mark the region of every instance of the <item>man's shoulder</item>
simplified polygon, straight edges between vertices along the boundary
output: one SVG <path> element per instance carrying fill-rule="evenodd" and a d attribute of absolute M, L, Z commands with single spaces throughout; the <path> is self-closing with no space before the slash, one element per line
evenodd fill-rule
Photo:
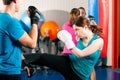
<path fill-rule="evenodd" d="M 1 13 L 1 14 L 4 20 L 5 19 L 12 19 L 10 15 L 7 13 Z"/>
<path fill-rule="evenodd" d="M 2 16 L 4 20 L 7 20 L 11 22 L 17 21 L 19 20 L 11 16 L 7 13 L 1 13 Z"/>

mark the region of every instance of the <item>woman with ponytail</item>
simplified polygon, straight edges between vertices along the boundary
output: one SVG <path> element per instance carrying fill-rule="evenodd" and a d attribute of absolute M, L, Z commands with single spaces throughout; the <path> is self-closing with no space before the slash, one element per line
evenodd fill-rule
<path fill-rule="evenodd" d="M 76 19 L 74 24 L 73 27 L 73 28 L 75 31 L 76 37 L 77 35 L 78 42 L 77 47 L 72 40 L 72 36 L 71 35 L 68 31 L 64 30 L 59 31 L 57 34 L 58 39 L 62 41 L 66 46 L 68 49 L 72 51 L 72 54 L 65 55 L 61 55 L 43 54 L 29 54 L 29 56 L 31 56 L 36 58 L 36 59 L 30 61 L 32 62 L 29 63 L 36 65 L 42 66 L 46 66 L 51 68 L 59 72 L 64 76 L 65 80 L 87 80 L 90 76 L 91 73 L 94 68 L 95 65 L 98 60 L 103 47 L 104 42 L 101 36 L 102 32 L 102 29 L 95 25 L 92 25 L 91 27 L 89 20 L 87 18 L 83 17 L 80 17 Z M 29 58 L 31 57 L 27 57 Z"/>

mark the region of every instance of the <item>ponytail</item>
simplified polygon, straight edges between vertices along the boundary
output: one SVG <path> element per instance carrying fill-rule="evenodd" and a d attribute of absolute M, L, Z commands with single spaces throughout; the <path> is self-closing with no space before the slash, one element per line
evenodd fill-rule
<path fill-rule="evenodd" d="M 94 33 L 95 33 L 102 37 L 103 31 L 103 30 L 100 26 L 96 25 L 90 25 L 89 29 Z"/>
<path fill-rule="evenodd" d="M 90 30 L 94 33 L 97 34 L 102 37 L 103 32 L 102 29 L 103 28 L 101 28 L 97 25 L 90 25 L 90 21 L 86 18 L 81 16 L 77 18 L 75 22 L 75 25 L 79 27 L 84 27 L 86 24 Z"/>

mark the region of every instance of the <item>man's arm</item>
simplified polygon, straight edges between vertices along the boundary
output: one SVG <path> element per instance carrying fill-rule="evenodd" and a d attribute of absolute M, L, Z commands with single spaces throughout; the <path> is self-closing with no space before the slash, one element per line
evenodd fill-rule
<path fill-rule="evenodd" d="M 37 8 L 33 6 L 29 6 L 28 9 L 28 14 L 30 17 L 31 22 L 31 26 L 32 26 L 29 34 L 26 33 L 26 31 L 23 35 L 19 40 L 24 46 L 27 46 L 31 48 L 35 48 L 37 43 L 38 32 L 38 28 L 37 27 L 40 17 L 39 12 Z"/>

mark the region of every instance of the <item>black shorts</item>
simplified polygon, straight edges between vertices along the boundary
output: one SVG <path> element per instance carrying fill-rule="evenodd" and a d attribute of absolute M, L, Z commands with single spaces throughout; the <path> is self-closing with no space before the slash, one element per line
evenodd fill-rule
<path fill-rule="evenodd" d="M 21 80 L 21 75 L 20 74 L 18 75 L 14 74 L 16 75 L 8 75 L 0 74 L 0 80 Z"/>

